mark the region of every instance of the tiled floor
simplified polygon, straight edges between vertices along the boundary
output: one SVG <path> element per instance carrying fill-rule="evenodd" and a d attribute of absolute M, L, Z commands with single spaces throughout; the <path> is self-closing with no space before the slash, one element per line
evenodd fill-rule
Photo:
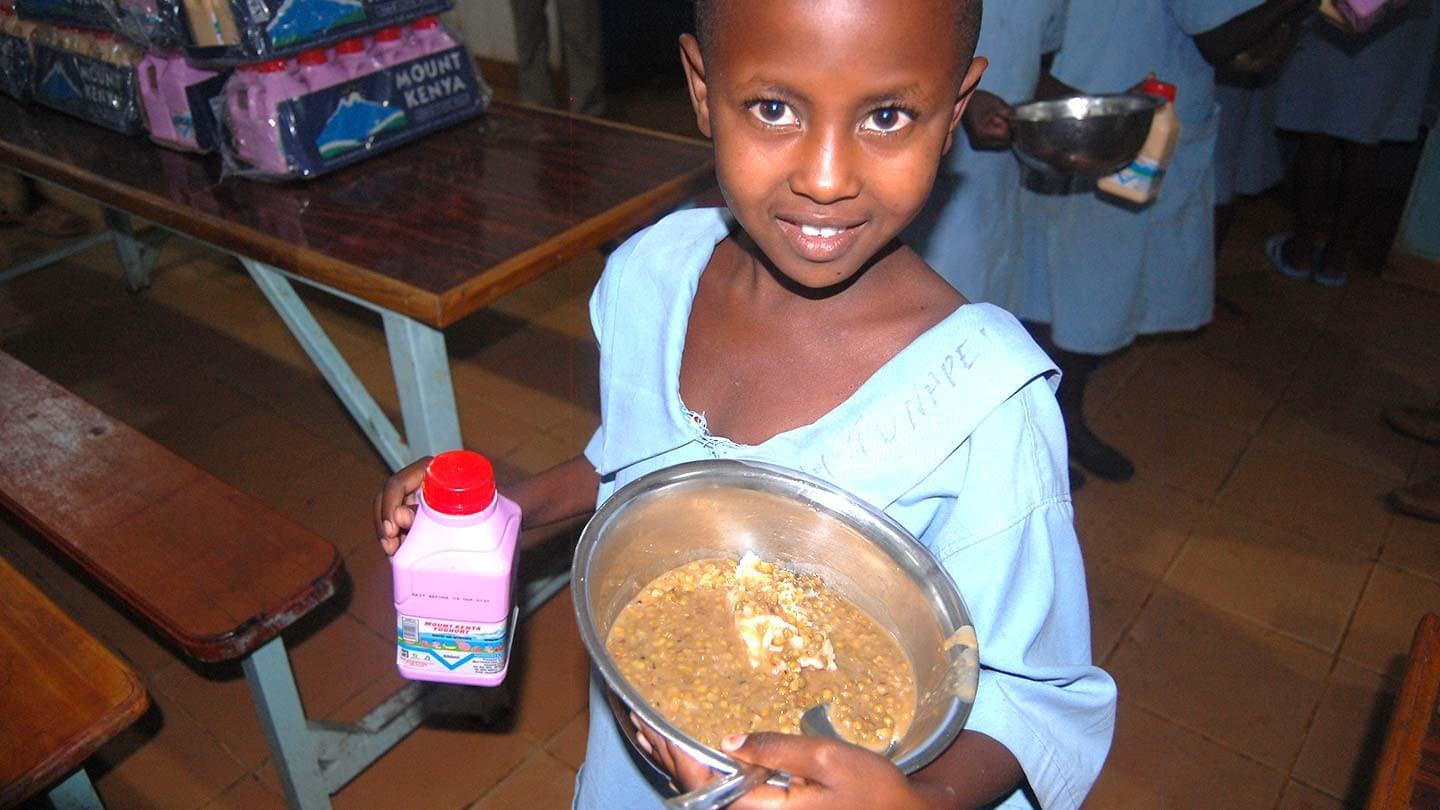
<path fill-rule="evenodd" d="M 1093 422 L 1134 456 L 1140 473 L 1126 486 L 1092 482 L 1076 496 L 1079 531 L 1088 559 L 1096 657 L 1116 676 L 1122 693 L 1115 749 L 1088 806 L 1095 808 L 1338 808 L 1362 803 L 1412 630 L 1423 611 L 1440 609 L 1440 526 L 1391 516 L 1380 500 L 1389 487 L 1440 471 L 1440 451 L 1391 434 L 1378 418 L 1390 403 L 1432 403 L 1440 394 L 1440 299 L 1382 283 L 1371 266 L 1338 291 L 1284 279 L 1265 266 L 1259 240 L 1287 221 L 1278 201 L 1247 201 L 1222 255 L 1221 295 L 1235 306 L 1200 334 L 1144 341 L 1100 372 L 1091 404 Z M 326 536 L 343 551 L 351 586 L 287 636 L 305 703 L 315 718 L 355 719 L 399 684 L 390 663 L 387 567 L 370 536 L 367 502 L 387 471 L 235 261 L 195 245 L 171 241 L 146 293 L 126 294 L 108 248 L 96 248 L 0 288 L 0 347 L 230 482 Z M 0 549 L 144 674 L 156 706 L 149 716 L 102 751 L 90 769 L 111 808 L 282 808 L 274 773 L 238 667 L 197 670 L 171 654 L 49 558 L 14 523 L 0 523 Z M 528 621 L 506 701 L 487 716 L 440 717 L 414 733 L 335 797 L 336 808 L 565 808 L 584 749 L 586 662 L 564 594 Z M 448 331 L 465 435 L 472 446 L 496 457 L 506 477 L 538 470 L 579 451 L 595 423 L 595 367 L 583 306 L 603 259 L 590 253 Z M 318 296 L 309 296 L 320 319 L 389 409 L 394 397 L 378 318 Z M 0 266 L 46 245 L 12 231 L 0 231 Z"/>

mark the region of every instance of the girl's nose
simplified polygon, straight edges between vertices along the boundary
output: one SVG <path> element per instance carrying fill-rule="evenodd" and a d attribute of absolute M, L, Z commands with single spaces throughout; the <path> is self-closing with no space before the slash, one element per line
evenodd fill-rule
<path fill-rule="evenodd" d="M 797 160 L 790 178 L 790 187 L 793 192 L 822 205 L 854 197 L 858 194 L 860 186 L 860 174 L 854 150 L 843 133 L 831 130 L 812 133 L 799 144 Z"/>

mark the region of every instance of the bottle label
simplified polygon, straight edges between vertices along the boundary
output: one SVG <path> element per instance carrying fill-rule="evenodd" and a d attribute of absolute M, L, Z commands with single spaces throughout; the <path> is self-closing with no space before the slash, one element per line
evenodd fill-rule
<path fill-rule="evenodd" d="M 1154 184 L 1159 173 L 1159 166 L 1157 162 L 1143 157 L 1138 157 L 1125 168 L 1113 175 L 1113 180 L 1123 186 L 1131 187 L 1143 192 L 1149 192 Z"/>
<path fill-rule="evenodd" d="M 461 675 L 493 675 L 503 672 L 508 665 L 511 632 L 518 613 L 518 607 L 507 622 L 492 623 L 440 620 L 397 614 L 397 664 L 403 670 L 414 672 L 447 673 Z"/>

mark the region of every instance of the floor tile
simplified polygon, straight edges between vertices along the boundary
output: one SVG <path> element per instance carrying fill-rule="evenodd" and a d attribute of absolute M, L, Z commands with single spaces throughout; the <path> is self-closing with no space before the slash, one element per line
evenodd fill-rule
<path fill-rule="evenodd" d="M 1230 474 L 1249 441 L 1249 435 L 1242 431 L 1166 409 L 1134 407 L 1127 403 L 1113 406 L 1091 421 L 1093 429 L 1104 439 L 1129 456 L 1137 469 L 1136 477 L 1167 484 L 1202 498 L 1212 498 Z"/>
<path fill-rule="evenodd" d="M 1226 510 L 1212 509 L 1196 529 L 1165 580 L 1167 585 L 1195 599 L 1247 618 L 1327 652 L 1337 651 L 1343 632 L 1374 564 L 1364 556 L 1346 548 L 1333 546 Z"/>
<path fill-rule="evenodd" d="M 90 775 L 103 802 L 111 808 L 152 808 L 160 810 L 197 808 L 222 793 L 245 775 L 245 769 L 222 748 L 209 731 L 182 711 L 163 712 L 153 708 L 151 713 L 103 747 L 92 762 Z"/>
<path fill-rule="evenodd" d="M 1381 561 L 1405 571 L 1440 582 L 1440 523 L 1397 515 L 1392 525 L 1381 554 Z"/>
<path fill-rule="evenodd" d="M 1277 810 L 1344 810 L 1357 805 L 1348 805 L 1340 800 L 1314 788 L 1297 781 L 1291 780 L 1286 786 Z"/>
<path fill-rule="evenodd" d="M 248 772 L 262 765 L 270 754 L 250 688 L 238 664 L 213 666 L 198 670 L 181 662 L 158 673 L 149 683 L 153 699 L 169 712 L 183 712 L 209 730 L 219 745 Z"/>
<path fill-rule="evenodd" d="M 1405 572 L 1382 563 L 1377 565 L 1357 607 L 1349 630 L 1340 650 L 1341 657 L 1375 672 L 1398 677 L 1403 670 L 1416 626 L 1425 612 L 1440 612 L 1440 583 Z"/>
<path fill-rule="evenodd" d="M 1097 662 L 1105 662 L 1116 648 L 1130 624 L 1135 618 L 1159 581 L 1155 578 L 1148 578 L 1123 565 L 1099 557 L 1090 557 L 1085 564 L 1091 616 L 1092 657 Z"/>
<path fill-rule="evenodd" d="M 1305 448 L 1259 441 L 1250 447 L 1216 501 L 1219 507 L 1236 510 L 1264 521 L 1324 541 L 1328 546 L 1343 547 L 1372 558 L 1377 555 L 1391 518 L 1382 501 L 1384 494 L 1400 481 L 1337 462 Z"/>
<path fill-rule="evenodd" d="M 1178 489 L 1143 478 L 1119 485 L 1092 479 L 1075 496 L 1076 528 L 1086 561 L 1103 558 L 1153 579 L 1163 576 L 1173 563 L 1176 554 L 1206 510 L 1202 500 Z"/>
<path fill-rule="evenodd" d="M 515 653 L 521 659 L 513 662 L 509 679 L 514 685 L 515 727 L 537 742 L 549 740 L 585 708 L 588 702 L 590 664 L 576 625 L 568 588 L 552 599 L 521 624 L 519 646 Z"/>
<path fill-rule="evenodd" d="M 535 753 L 504 780 L 490 791 L 478 802 L 471 806 L 471 810 L 509 810 L 522 807 L 528 810 L 569 810 L 574 793 L 575 771 L 541 749 Z"/>
<path fill-rule="evenodd" d="M 1239 366 L 1191 347 L 1181 350 L 1156 352 L 1130 379 L 1122 394 L 1123 407 L 1145 407 L 1158 410 L 1169 409 L 1251 435 L 1257 431 L 1281 396 L 1286 381 L 1267 370 Z M 1186 396 L 1176 397 L 1175 391 L 1184 391 Z"/>
<path fill-rule="evenodd" d="M 287 807 L 283 796 L 266 786 L 258 779 L 252 776 L 247 776 L 230 787 L 212 801 L 205 804 L 200 810 L 283 810 Z"/>
<path fill-rule="evenodd" d="M 545 750 L 562 763 L 577 772 L 585 761 L 586 742 L 588 735 L 589 713 L 586 708 L 573 718 L 554 736 L 545 745 Z"/>
<path fill-rule="evenodd" d="M 393 637 L 382 638 L 347 614 L 339 614 L 296 643 L 288 643 L 292 668 L 308 716 L 324 719 L 369 684 L 394 672 L 394 654 Z"/>
<path fill-rule="evenodd" d="M 1309 735 L 1295 764 L 1293 776 L 1331 796 L 1339 798 L 1354 806 L 1363 805 L 1368 796 L 1375 763 L 1379 760 L 1399 683 L 1341 659 L 1329 677 Z"/>
<path fill-rule="evenodd" d="M 447 727 L 423 726 L 409 735 L 331 799 L 336 810 L 390 810 L 414 805 L 420 793 L 425 807 L 465 807 L 479 799 L 531 755 L 535 748 L 532 742 L 519 733 L 497 734 L 457 725 Z"/>
<path fill-rule="evenodd" d="M 1320 696 L 1332 657 L 1278 634 L 1162 587 L 1154 596 L 1110 660 L 1108 667 L 1125 699 L 1278 770 L 1287 766 L 1301 747 L 1311 714 Z"/>
<path fill-rule="evenodd" d="M 1168 810 L 1210 810 L 1215 807 L 1230 810 L 1271 810 L 1280 794 L 1284 780 L 1283 774 L 1122 699 L 1118 711 L 1115 741 L 1101 776 L 1084 806 L 1089 810 L 1130 810 L 1138 808 L 1164 808 Z"/>

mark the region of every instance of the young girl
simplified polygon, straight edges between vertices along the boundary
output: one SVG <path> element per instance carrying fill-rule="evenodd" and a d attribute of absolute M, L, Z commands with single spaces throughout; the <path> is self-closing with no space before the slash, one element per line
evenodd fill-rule
<path fill-rule="evenodd" d="M 923 204 L 985 60 L 972 58 L 979 18 L 979 0 L 703 0 L 697 4 L 699 38 L 682 37 L 681 53 L 700 130 L 715 143 L 718 180 L 729 209 L 675 213 L 629 240 L 613 254 L 590 304 L 600 349 L 601 425 L 582 456 L 506 489 L 532 526 L 588 512 L 626 483 L 653 470 L 700 458 L 753 458 L 817 474 L 887 512 L 933 551 L 964 594 L 979 636 L 983 674 L 967 727 L 940 759 L 908 779 L 883 757 L 833 740 L 760 733 L 725 741 L 734 757 L 785 770 L 797 777 L 788 791 L 762 786 L 734 806 L 873 807 L 979 806 L 997 799 L 1028 807 L 1030 794 L 1045 807 L 1078 807 L 1097 775 L 1113 733 L 1114 684 L 1090 659 L 1086 591 L 1067 484 L 1063 428 L 1053 395 L 1053 367 L 1013 318 L 997 308 L 967 302 L 896 237 Z M 624 741 L 594 684 L 587 758 L 577 783 L 577 807 L 659 807 L 663 794 Z M 393 476 L 376 501 L 377 532 L 387 553 L 398 547 L 423 470 L 420 462 Z M 646 741 L 682 787 L 694 788 L 715 776 L 653 735 Z"/>

